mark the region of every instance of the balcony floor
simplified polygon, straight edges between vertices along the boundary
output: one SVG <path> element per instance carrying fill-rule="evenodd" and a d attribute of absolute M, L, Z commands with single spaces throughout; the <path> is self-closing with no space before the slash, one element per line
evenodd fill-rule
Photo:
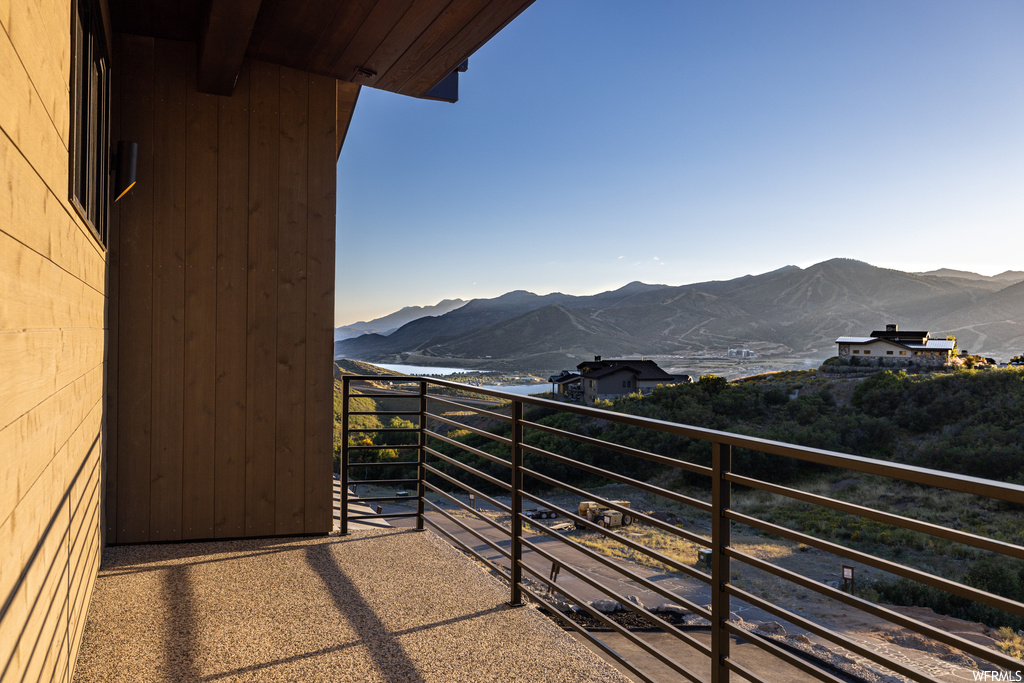
<path fill-rule="evenodd" d="M 400 529 L 364 529 L 345 537 L 292 538 L 114 547 L 105 549 L 75 675 L 75 680 L 301 680 L 413 682 L 422 681 L 627 681 L 619 673 L 530 607 L 508 608 L 506 587 L 433 534 Z"/>

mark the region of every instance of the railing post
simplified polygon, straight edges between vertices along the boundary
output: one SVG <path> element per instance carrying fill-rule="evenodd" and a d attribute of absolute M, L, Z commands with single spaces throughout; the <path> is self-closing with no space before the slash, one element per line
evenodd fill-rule
<path fill-rule="evenodd" d="M 522 523 L 521 519 L 522 505 L 521 491 L 523 484 L 522 468 L 523 464 L 523 455 L 521 446 L 523 435 L 523 403 L 515 399 L 512 403 L 512 425 L 511 438 L 512 442 L 511 461 L 512 468 L 511 473 L 511 592 L 510 606 L 518 606 L 522 604 L 522 570 L 521 566 L 522 552 Z"/>
<path fill-rule="evenodd" d="M 342 407 L 341 414 L 342 428 L 340 448 L 340 470 L 339 474 L 340 486 L 340 535 L 348 535 L 348 476 L 349 454 L 348 446 L 349 442 L 349 403 L 350 383 L 348 377 L 342 376 Z"/>
<path fill-rule="evenodd" d="M 723 477 L 731 470 L 731 446 L 717 442 L 712 442 L 712 564 L 711 568 L 712 580 L 711 588 L 712 636 L 711 644 L 712 656 L 711 683 L 727 683 L 729 679 L 729 670 L 726 665 L 730 651 L 730 635 L 726 625 L 730 617 L 730 597 L 725 587 L 730 580 L 730 559 L 724 551 L 731 543 L 731 521 L 724 515 L 731 505 L 731 483 Z"/>
<path fill-rule="evenodd" d="M 419 381 L 419 392 L 418 442 L 417 489 L 417 507 L 416 528 L 419 532 L 424 530 L 424 504 L 425 488 L 424 484 L 425 474 L 425 456 L 426 436 L 425 431 L 427 407 L 427 381 Z"/>

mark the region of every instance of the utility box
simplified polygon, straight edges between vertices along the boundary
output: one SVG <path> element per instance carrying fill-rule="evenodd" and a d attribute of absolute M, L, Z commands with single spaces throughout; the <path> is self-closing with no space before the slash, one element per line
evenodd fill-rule
<path fill-rule="evenodd" d="M 698 549 L 698 565 L 708 571 L 711 571 L 712 563 L 712 549 Z"/>

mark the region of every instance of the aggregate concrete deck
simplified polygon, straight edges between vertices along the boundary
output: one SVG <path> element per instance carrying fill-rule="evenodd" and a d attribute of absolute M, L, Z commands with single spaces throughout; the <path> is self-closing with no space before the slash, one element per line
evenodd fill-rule
<path fill-rule="evenodd" d="M 624 682 L 628 680 L 530 607 L 508 608 L 504 585 L 432 534 L 399 529 L 364 529 L 345 536 L 132 546 L 105 548 L 75 675 L 76 681 L 192 681 L 259 680 L 384 682 L 391 683 L 442 681 Z"/>

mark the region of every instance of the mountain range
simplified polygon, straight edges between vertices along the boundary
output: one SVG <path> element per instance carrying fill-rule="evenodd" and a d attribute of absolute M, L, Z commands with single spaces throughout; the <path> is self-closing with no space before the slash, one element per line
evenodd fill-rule
<path fill-rule="evenodd" d="M 954 334 L 962 350 L 1003 358 L 1024 352 L 1024 272 L 1010 271 L 993 277 L 946 269 L 924 273 L 901 272 L 849 259 L 833 259 L 805 268 L 789 266 L 763 274 L 678 286 L 631 283 L 616 290 L 584 297 L 555 293 L 542 296 L 519 290 L 490 299 L 474 299 L 445 314 L 415 318 L 388 334 L 368 334 L 335 342 L 335 355 L 375 362 L 420 362 L 431 359 L 446 359 L 468 367 L 498 361 L 514 361 L 534 367 L 559 368 L 594 355 L 625 356 L 672 354 L 726 354 L 729 348 L 748 348 L 763 356 L 800 356 L 819 359 L 833 355 L 837 336 L 864 335 L 893 322 L 905 329 L 929 330 L 934 338 Z"/>
<path fill-rule="evenodd" d="M 386 335 L 390 334 L 411 321 L 428 316 L 440 316 L 462 306 L 467 302 L 461 299 L 446 299 L 433 306 L 407 306 L 393 313 L 371 321 L 362 321 L 335 328 L 334 338 L 336 342 L 345 339 L 359 336 L 365 334 L 375 334 Z"/>

